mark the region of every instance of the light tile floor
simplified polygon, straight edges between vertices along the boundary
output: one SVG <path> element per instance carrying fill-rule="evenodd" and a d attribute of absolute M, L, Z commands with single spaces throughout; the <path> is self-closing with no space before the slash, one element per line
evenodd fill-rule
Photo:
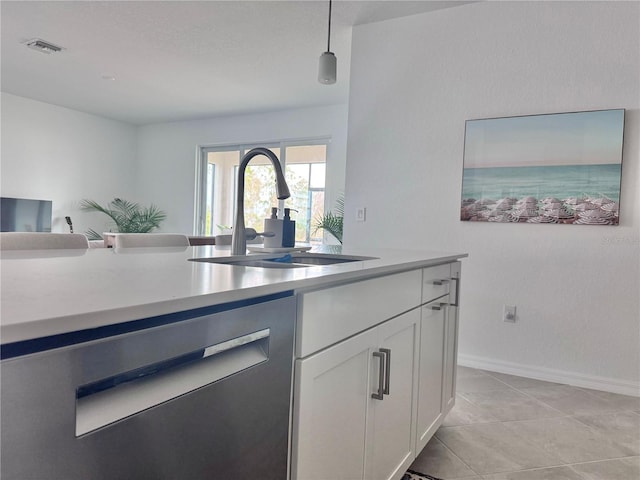
<path fill-rule="evenodd" d="M 445 419 L 442 426 L 412 465 L 411 469 L 448 480 L 640 480 L 640 398 L 614 394 L 481 370 L 459 367 L 457 377 L 457 392 L 456 405 Z"/>

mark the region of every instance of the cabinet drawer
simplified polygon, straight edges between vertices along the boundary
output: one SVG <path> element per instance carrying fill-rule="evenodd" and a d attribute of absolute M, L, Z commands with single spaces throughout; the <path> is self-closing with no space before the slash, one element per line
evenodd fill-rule
<path fill-rule="evenodd" d="M 421 304 L 421 269 L 375 278 L 298 295 L 298 320 L 296 338 L 296 357 L 301 358 L 367 329 L 418 306 Z"/>
<path fill-rule="evenodd" d="M 448 294 L 450 290 L 451 282 L 451 268 L 450 264 L 443 265 L 425 268 L 422 270 L 423 274 L 422 285 L 422 303 L 424 304 Z"/>

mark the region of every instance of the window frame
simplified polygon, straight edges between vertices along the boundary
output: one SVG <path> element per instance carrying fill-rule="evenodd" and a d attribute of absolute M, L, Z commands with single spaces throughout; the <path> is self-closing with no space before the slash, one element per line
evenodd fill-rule
<path fill-rule="evenodd" d="M 286 171 L 287 161 L 286 156 L 287 148 L 302 146 L 324 145 L 326 150 L 324 163 L 326 167 L 330 160 L 331 152 L 331 136 L 326 136 L 293 139 L 287 139 L 271 141 L 205 145 L 198 146 L 196 162 L 196 171 L 194 204 L 194 235 L 201 236 L 215 234 L 205 232 L 206 225 L 207 175 L 209 162 L 208 153 L 238 151 L 240 161 L 245 153 L 254 148 L 259 147 L 274 149 L 280 149 L 279 160 L 284 173 Z M 214 163 L 214 171 L 212 209 L 215 202 L 215 192 L 218 184 L 223 182 L 226 175 L 231 175 L 231 183 L 233 188 L 231 196 L 231 206 L 235 211 L 235 196 L 237 184 L 234 174 L 235 164 L 229 168 L 229 172 L 222 172 Z M 282 210 L 285 200 L 278 200 L 278 208 Z M 323 210 L 327 211 L 327 198 L 325 194 Z M 320 190 L 309 186 L 309 192 Z M 327 189 L 325 172 L 325 193 Z M 308 162 L 312 163 L 323 163 L 321 162 Z M 231 218 L 235 217 L 232 212 Z M 265 158 L 265 162 L 270 162 Z"/>

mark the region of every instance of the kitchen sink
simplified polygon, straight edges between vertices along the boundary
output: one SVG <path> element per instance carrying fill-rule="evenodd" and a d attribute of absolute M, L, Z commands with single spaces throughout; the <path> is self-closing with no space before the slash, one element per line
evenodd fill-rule
<path fill-rule="evenodd" d="M 262 268 L 301 268 L 315 266 L 322 266 L 340 264 L 360 261 L 377 259 L 376 257 L 358 256 L 335 254 L 309 253 L 293 253 L 282 255 L 283 254 L 265 255 L 259 254 L 240 256 L 195 258 L 189 260 L 194 261 L 205 262 L 238 266 L 253 267 Z"/>

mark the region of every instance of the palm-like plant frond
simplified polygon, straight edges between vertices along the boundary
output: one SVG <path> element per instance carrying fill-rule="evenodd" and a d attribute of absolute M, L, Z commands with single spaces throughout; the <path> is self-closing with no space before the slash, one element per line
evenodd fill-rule
<path fill-rule="evenodd" d="M 102 236 L 99 233 L 92 229 L 90 229 L 85 232 L 85 233 L 89 241 L 90 240 L 103 240 Z"/>
<path fill-rule="evenodd" d="M 343 217 L 335 215 L 331 212 L 329 212 L 316 219 L 315 229 L 313 233 L 320 229 L 324 230 L 333 236 L 342 244 L 343 226 Z"/>
<path fill-rule="evenodd" d="M 87 211 L 95 211 L 103 213 L 110 217 L 119 233 L 147 233 L 159 227 L 161 222 L 166 219 L 166 214 L 153 204 L 149 207 L 142 207 L 136 203 L 121 199 L 116 198 L 105 207 L 92 200 L 83 200 L 80 204 L 81 209 Z M 86 232 L 89 239 L 100 239 L 101 237 L 97 232 L 91 229 Z"/>
<path fill-rule="evenodd" d="M 334 210 L 336 211 L 338 216 L 340 217 L 344 217 L 344 196 L 340 195 L 336 200 L 336 206 Z"/>
<path fill-rule="evenodd" d="M 313 233 L 317 232 L 318 230 L 322 229 L 333 236 L 342 244 L 343 230 L 344 206 L 344 198 L 341 194 L 336 201 L 335 214 L 330 211 L 316 218 Z"/>

